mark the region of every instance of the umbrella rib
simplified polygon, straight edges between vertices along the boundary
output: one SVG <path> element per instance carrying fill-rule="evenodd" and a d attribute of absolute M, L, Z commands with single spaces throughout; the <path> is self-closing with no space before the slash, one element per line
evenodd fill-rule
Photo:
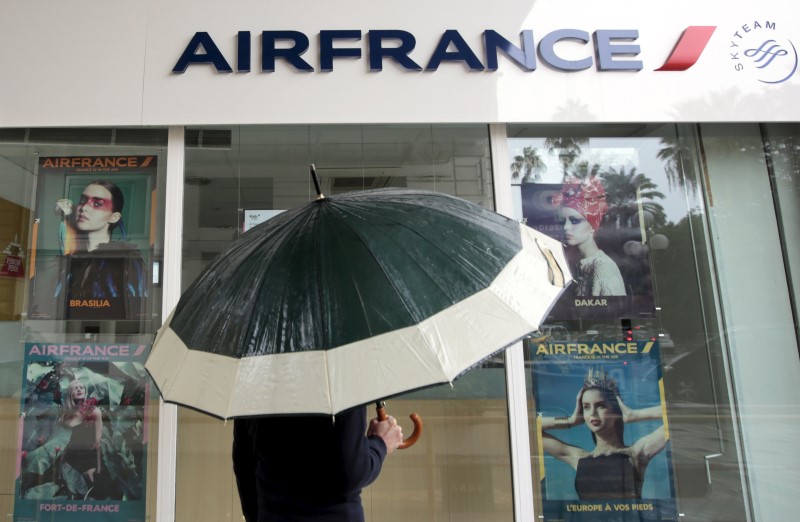
<path fill-rule="evenodd" d="M 230 391 L 228 395 L 228 404 L 225 413 L 225 419 L 231 418 L 230 417 L 231 410 L 234 402 L 235 395 L 235 391 L 237 387 L 238 379 L 238 375 L 240 372 L 243 360 L 241 358 L 237 360 L 236 367 L 236 377 L 231 381 Z"/>
<path fill-rule="evenodd" d="M 344 225 L 357 237 L 361 240 L 362 244 L 380 269 L 389 284 L 396 292 L 398 296 L 402 295 L 394 281 L 389 275 L 380 261 L 373 251 L 364 240 L 364 239 L 350 224 L 343 220 Z M 418 321 L 405 299 L 400 299 L 408 313 L 417 323 Z M 346 209 L 339 208 L 340 212 Z"/>
<path fill-rule="evenodd" d="M 270 271 L 275 254 L 267 259 L 265 264 L 260 272 L 263 277 L 260 279 L 253 295 L 257 296 L 261 294 L 265 285 L 274 283 L 272 280 L 268 281 L 264 275 Z M 301 212 L 294 216 L 293 215 L 289 221 L 290 223 L 299 222 L 309 219 L 309 218 L 306 214 Z M 243 332 L 252 332 L 252 324 L 256 317 L 252 314 Z M 260 246 L 275 240 L 275 238 L 271 236 L 260 239 L 259 244 L 259 249 Z M 289 281 L 287 280 L 283 280 L 284 285 L 288 285 Z M 284 292 L 279 292 L 282 297 Z M 281 305 L 285 302 L 282 298 Z M 269 328 L 266 324 L 263 328 Z"/>
<path fill-rule="evenodd" d="M 438 244 L 416 230 L 410 227 L 403 222 L 380 214 L 381 218 L 394 224 L 402 227 L 421 238 L 427 243 L 431 245 L 437 250 L 449 256 L 449 253 L 442 248 Z M 421 207 L 425 209 L 443 215 L 448 216 L 450 215 L 437 209 L 416 204 L 412 201 L 407 202 L 395 202 L 399 205 L 407 205 L 417 207 Z M 466 238 L 460 236 L 460 239 L 466 244 L 485 255 L 491 256 L 497 259 L 491 252 L 485 252 L 473 242 Z M 480 275 L 470 264 L 454 259 L 457 264 L 474 275 Z M 362 211 L 366 213 L 375 214 L 368 206 L 359 206 Z M 422 267 L 422 264 L 416 263 Z"/>
<path fill-rule="evenodd" d="M 420 207 L 428 211 L 442 215 L 452 217 L 454 214 L 446 212 L 440 209 L 427 205 L 422 204 L 419 200 L 413 199 L 404 199 L 402 200 L 395 200 L 391 203 L 401 206 L 406 206 L 418 208 Z M 359 205 L 359 200 L 347 201 L 348 204 L 355 205 L 367 212 L 374 214 L 376 213 L 370 210 L 369 206 Z M 483 251 L 476 244 L 468 239 L 463 239 L 464 242 L 479 251 Z M 452 196 L 441 194 L 433 194 L 447 200 L 454 199 Z M 401 222 L 393 220 L 394 223 L 404 226 L 404 228 L 408 228 Z M 490 253 L 486 254 L 496 258 L 498 258 Z M 383 216 L 386 219 L 390 219 Z"/>
<path fill-rule="evenodd" d="M 328 403 L 328 409 L 331 414 L 334 414 L 333 409 L 333 393 L 332 382 L 330 374 L 330 367 L 328 353 L 327 349 L 322 351 L 325 369 L 326 386 L 328 391 L 326 399 Z"/>
<path fill-rule="evenodd" d="M 421 329 L 418 319 L 415 317 L 406 300 L 401 298 L 401 301 L 411 317 L 415 320 L 417 329 L 421 331 L 423 340 L 430 350 L 439 361 L 442 368 L 445 368 L 445 361 L 443 360 L 441 351 L 435 349 L 435 347 Z M 344 221 L 345 224 L 355 236 L 362 240 L 362 243 L 373 259 L 374 259 L 389 283 L 396 290 L 398 290 L 394 283 L 394 281 L 387 273 L 375 254 L 372 250 L 358 233 L 350 224 Z M 421 235 L 416 234 L 428 243 L 433 244 L 429 239 Z M 440 288 L 441 291 L 447 295 L 444 291 L 432 277 L 433 284 Z M 418 266 L 423 267 L 423 265 L 412 258 L 412 259 Z M 406 227 L 415 234 L 417 233 L 413 229 Z M 397 292 L 398 296 L 403 295 L 399 292 Z M 445 378 L 447 376 L 445 371 Z M 340 211 L 345 209 L 339 209 Z"/>
<path fill-rule="evenodd" d="M 357 278 L 354 277 L 352 272 L 349 273 L 349 278 L 359 298 L 359 302 L 367 329 L 369 336 L 373 336 L 373 331 L 364 301 L 362 292 Z M 372 252 L 362 240 L 362 243 L 369 252 L 373 259 L 377 260 Z M 346 224 L 353 234 L 362 239 L 347 223 Z M 341 246 L 341 240 L 338 235 L 333 237 L 339 244 Z M 412 314 L 406 305 L 407 310 L 411 316 Z M 381 268 L 382 272 L 386 275 L 382 267 Z M 318 269 L 318 273 L 322 272 Z M 391 280 L 387 275 L 387 279 Z M 405 302 L 403 302 L 403 303 L 405 307 Z"/>
<path fill-rule="evenodd" d="M 444 362 L 439 352 L 434 347 L 429 339 L 425 336 L 420 327 L 419 321 L 404 298 L 400 300 L 410 316 L 414 319 L 415 327 L 422 333 L 421 337 L 429 349 L 439 361 L 442 368 L 444 368 Z M 395 284 L 393 278 L 389 276 L 382 264 L 379 261 L 376 255 L 363 239 L 361 235 L 345 220 L 342 220 L 355 236 L 362 240 L 364 247 L 375 261 L 377 265 L 390 285 L 397 291 L 398 289 Z M 426 242 L 431 243 L 426 237 L 420 235 Z M 423 266 L 415 260 L 413 261 L 420 266 Z M 431 278 L 435 285 L 439 286 L 435 281 Z M 399 292 L 396 292 L 398 296 L 403 295 Z M 339 208 L 340 212 L 346 209 Z M 413 232 L 413 229 L 408 229 Z M 369 324 L 368 319 L 366 324 Z M 327 364 L 327 356 L 326 361 Z"/>
<path fill-rule="evenodd" d="M 323 294 L 322 267 L 321 254 L 322 252 L 320 227 L 315 227 L 316 237 L 316 253 L 315 262 L 317 265 L 316 270 L 320 309 L 320 324 L 321 322 L 323 344 L 327 344 L 332 345 L 332 339 L 328 343 L 328 326 L 327 321 L 323 313 Z M 330 367 L 328 354 L 328 350 L 321 350 L 324 363 L 324 373 L 326 381 L 328 409 L 333 414 L 333 396 L 332 381 L 330 373 Z M 328 207 L 322 205 L 317 215 L 318 222 L 325 218 L 321 214 Z M 326 200 L 320 200 L 320 203 L 326 203 Z"/>
<path fill-rule="evenodd" d="M 315 259 L 317 280 L 317 288 L 320 317 L 320 325 L 322 332 L 323 345 L 328 344 L 332 344 L 332 340 L 329 341 L 328 334 L 329 330 L 326 317 L 323 312 L 324 308 L 324 296 L 322 275 L 322 271 L 321 250 L 322 252 L 320 226 L 314 226 L 316 251 Z M 319 211 L 316 213 L 317 221 L 320 222 L 325 218 L 321 215 L 327 206 L 319 206 Z M 321 200 L 316 204 L 320 204 L 326 200 Z M 326 373 L 327 371 L 327 356 L 326 358 Z"/>
<path fill-rule="evenodd" d="M 389 221 L 404 228 L 422 239 L 435 249 L 449 256 L 447 252 L 437 244 L 414 229 L 404 224 L 403 222 L 392 219 L 385 216 L 381 216 L 382 219 Z M 429 275 L 428 267 L 411 256 L 409 260 L 422 269 L 423 273 L 427 274 L 432 283 L 440 290 L 442 294 L 450 297 L 451 304 L 455 304 L 445 288 L 437 282 L 435 278 Z M 393 288 L 397 289 L 391 277 L 385 271 L 383 266 L 373 252 L 363 240 L 363 239 L 349 224 L 347 225 L 354 234 L 361 239 L 365 247 L 381 269 Z M 465 264 L 457 260 L 453 260 L 460 266 L 474 275 L 478 275 L 471 265 Z M 403 299 L 403 302 L 413 318 L 413 314 Z M 364 207 L 363 212 L 375 213 Z M 464 240 L 464 242 L 474 247 L 474 243 Z M 347 209 L 339 208 L 341 212 Z"/>
<path fill-rule="evenodd" d="M 182 372 L 181 371 L 185 365 L 191 351 L 187 345 L 187 352 L 183 356 L 178 364 L 176 369 L 170 373 L 172 378 L 168 389 L 162 389 L 157 385 L 162 396 L 170 395 L 177 379 L 177 375 Z M 166 381 L 164 384 L 167 385 Z"/>

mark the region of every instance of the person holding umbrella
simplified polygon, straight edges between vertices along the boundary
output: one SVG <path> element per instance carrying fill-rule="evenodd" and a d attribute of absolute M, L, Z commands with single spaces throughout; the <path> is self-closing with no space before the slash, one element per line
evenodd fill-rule
<path fill-rule="evenodd" d="M 292 521 L 359 522 L 365 519 L 360 495 L 363 488 L 377 479 L 386 455 L 394 452 L 403 441 L 402 429 L 391 415 L 385 420 L 372 419 L 366 432 L 366 406 L 350 408 L 332 418 L 328 416 L 271 416 L 234 419 L 233 465 L 243 511 L 246 522 L 285 522 Z"/>
<path fill-rule="evenodd" d="M 463 199 L 439 193 L 404 189 L 381 189 L 324 197 L 313 164 L 309 167 L 318 197 L 307 205 L 286 211 L 252 229 L 210 264 L 183 294 L 159 331 L 145 366 L 165 401 L 190 406 L 220 418 L 235 418 L 233 461 L 247 521 L 364 520 L 359 491 L 377 477 L 386 454 L 409 446 L 420 435 L 421 419 L 413 414 L 414 433 L 401 444 L 402 431 L 386 413 L 381 400 L 428 386 L 450 383 L 485 360 L 537 330 L 572 278 L 559 241 Z M 379 400 L 378 418 L 367 425 L 363 404 Z"/>

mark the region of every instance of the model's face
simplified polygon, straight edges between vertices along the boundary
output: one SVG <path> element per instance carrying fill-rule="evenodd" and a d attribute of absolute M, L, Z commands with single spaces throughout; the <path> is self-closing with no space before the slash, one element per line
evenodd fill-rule
<path fill-rule="evenodd" d="M 576 246 L 584 243 L 593 237 L 594 230 L 584 216 L 574 209 L 567 207 L 561 207 L 560 212 L 563 220 L 564 242 L 570 246 Z"/>
<path fill-rule="evenodd" d="M 77 206 L 77 228 L 82 231 L 87 232 L 108 229 L 109 224 L 117 222 L 122 215 L 118 212 L 114 212 L 111 193 L 105 188 L 99 185 L 88 185 L 84 190 Z"/>
<path fill-rule="evenodd" d="M 617 422 L 619 422 L 619 417 L 613 410 L 600 390 L 594 389 L 585 390 L 582 397 L 583 416 L 586 425 L 593 433 L 597 433 L 615 428 Z"/>
<path fill-rule="evenodd" d="M 72 399 L 75 400 L 85 399 L 86 395 L 86 389 L 84 383 L 76 383 L 73 388 L 72 395 Z"/>

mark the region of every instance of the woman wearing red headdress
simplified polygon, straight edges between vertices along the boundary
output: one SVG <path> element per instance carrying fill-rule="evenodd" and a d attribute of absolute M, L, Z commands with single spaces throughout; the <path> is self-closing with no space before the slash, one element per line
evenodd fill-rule
<path fill-rule="evenodd" d="M 595 236 L 607 209 L 605 190 L 600 180 L 595 176 L 590 176 L 586 181 L 571 177 L 564 183 L 562 191 L 553 198 L 554 205 L 559 206 L 559 211 L 563 220 L 564 244 L 577 250 L 579 258 L 574 275 L 576 296 L 622 296 L 626 295 L 624 282 L 619 269 L 615 262 L 599 248 L 595 240 Z"/>

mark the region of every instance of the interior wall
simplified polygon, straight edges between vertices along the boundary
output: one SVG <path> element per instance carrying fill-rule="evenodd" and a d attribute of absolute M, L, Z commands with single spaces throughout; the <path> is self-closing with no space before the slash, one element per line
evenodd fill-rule
<path fill-rule="evenodd" d="M 399 450 L 385 460 L 379 479 L 363 490 L 362 500 L 367 521 L 388 522 L 455 520 L 461 522 L 512 521 L 513 517 L 511 496 L 510 469 L 506 446 L 499 442 L 508 440 L 506 400 L 392 400 L 388 405 L 391 414 L 396 417 L 407 434 L 414 429 L 407 415 L 412 412 L 418 413 L 423 420 L 425 433 L 417 444 L 405 450 Z M 181 428 L 178 434 L 178 443 L 182 456 L 192 456 L 181 459 L 176 480 L 176 520 L 190 520 L 198 522 L 242 521 L 242 513 L 231 465 L 231 452 L 233 422 L 209 421 L 206 415 L 191 410 L 181 410 Z M 484 412 L 480 418 L 475 416 L 476 411 Z"/>

